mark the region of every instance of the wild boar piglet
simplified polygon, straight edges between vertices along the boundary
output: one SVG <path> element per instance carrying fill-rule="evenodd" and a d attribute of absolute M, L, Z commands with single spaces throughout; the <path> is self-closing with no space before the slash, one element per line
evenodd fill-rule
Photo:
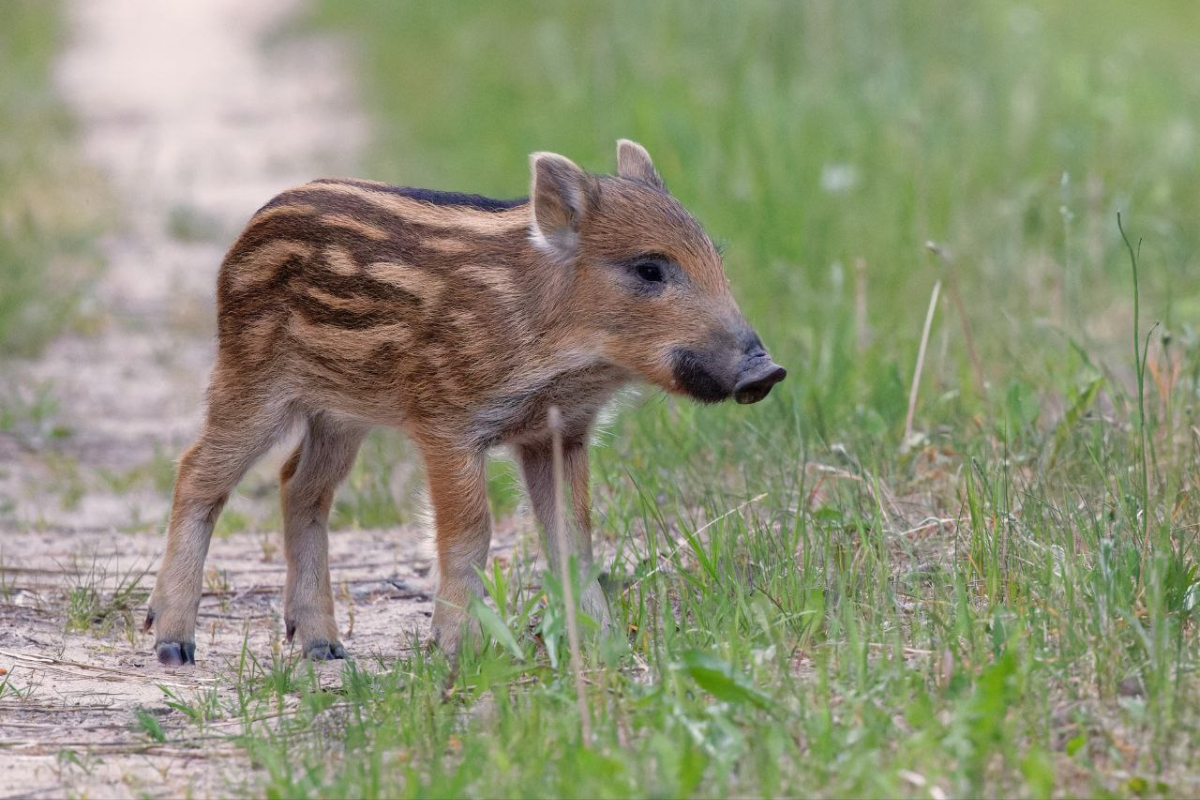
<path fill-rule="evenodd" d="M 435 525 L 439 578 L 432 623 L 436 642 L 453 655 L 469 626 L 468 603 L 483 587 L 476 571 L 485 565 L 492 532 L 484 476 L 488 449 L 506 444 L 519 462 L 533 510 L 545 534 L 553 520 L 552 450 L 546 415 L 552 405 L 561 410 L 564 469 L 571 505 L 569 540 L 580 569 L 589 575 L 592 559 L 588 458 L 589 434 L 599 411 L 624 385 L 639 381 L 707 403 L 760 401 L 787 373 L 771 359 L 731 295 L 719 252 L 691 214 L 668 192 L 644 147 L 622 139 L 615 176 L 590 175 L 562 155 L 533 153 L 530 198 L 508 201 L 344 179 L 319 180 L 281 193 L 256 213 L 222 262 L 218 286 L 218 349 L 203 432 L 180 460 L 167 542 L 145 621 L 162 664 L 195 663 L 195 631 L 206 554 L 216 517 L 245 471 L 295 425 L 304 433 L 281 473 L 286 576 L 283 607 L 286 633 L 310 659 L 342 658 L 328 564 L 327 522 L 335 490 L 348 473 L 369 428 L 383 424 L 406 431 L 423 458 Z M 603 626 L 610 625 L 610 608 L 594 579 L 582 588 L 581 608 Z M 559 548 L 545 547 L 553 565 Z"/>

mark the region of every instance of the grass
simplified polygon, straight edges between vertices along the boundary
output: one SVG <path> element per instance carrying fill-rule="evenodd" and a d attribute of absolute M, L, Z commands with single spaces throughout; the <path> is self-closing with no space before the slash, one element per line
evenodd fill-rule
<path fill-rule="evenodd" d="M 702 409 L 653 397 L 620 414 L 594 455 L 600 528 L 613 550 L 618 612 L 631 636 L 590 649 L 586 696 L 596 732 L 584 745 L 552 601 L 507 589 L 495 600 L 516 641 L 462 667 L 448 702 L 440 698 L 445 667 L 420 657 L 371 677 L 350 668 L 342 679 L 353 712 L 333 736 L 311 737 L 318 711 L 253 742 L 279 795 L 639 795 L 1191 795 L 1200 764 L 1184 743 L 1196 734 L 1197 468 L 1197 312 L 1197 123 L 1180 111 L 1200 100 L 1200 80 L 1188 65 L 1196 43 L 1197 8 L 1184 2 L 1137 10 L 1114 3 L 964 9 L 947 3 L 534 4 L 521 8 L 473 3 L 453 14 L 417 3 L 325 4 L 322 21 L 353 33 L 377 125 L 371 177 L 510 197 L 524 192 L 526 152 L 550 148 L 608 172 L 619 136 L 646 143 L 673 189 L 728 246 L 727 268 L 746 313 L 792 376 L 760 407 Z M 903 435 L 926 305 L 936 280 L 945 288 L 935 309 L 910 440 Z M 1145 247 L 1131 277 L 1116 214 Z"/>
<path fill-rule="evenodd" d="M 466 4 L 453 11 L 415 3 L 324 4 L 317 21 L 353 35 L 377 134 L 367 173 L 376 179 L 508 196 L 523 194 L 528 151 L 555 149 L 596 170 L 611 171 L 615 139 L 626 135 L 647 145 L 673 189 L 728 247 L 727 268 L 744 310 L 792 376 L 761 406 L 700 408 L 650 395 L 625 405 L 595 451 L 594 484 L 616 614 L 626 633 L 586 648 L 583 693 L 593 738 L 586 743 L 567 657 L 560 583 L 517 562 L 487 573 L 492 605 L 473 608 L 494 644 L 454 669 L 419 648 L 399 664 L 349 664 L 330 686 L 302 667 L 255 662 L 228 713 L 248 721 L 286 706 L 291 713 L 245 726 L 237 741 L 262 771 L 245 790 L 287 796 L 1157 795 L 1194 795 L 1200 766 L 1190 742 L 1200 726 L 1197 639 L 1197 353 L 1198 127 L 1185 113 L 1200 97 L 1192 60 L 1200 19 L 1190 3 L 1135 9 L 1114 3 L 964 9 L 948 3 L 761 3 Z M 375 446 L 338 507 L 341 524 L 395 523 L 393 476 L 409 462 Z M 932 288 L 939 281 L 916 403 L 909 396 Z M 492 475 L 493 503 L 511 509 L 511 477 L 501 464 Z"/>
<path fill-rule="evenodd" d="M 34 354 L 72 319 L 72 313 L 97 262 L 93 241 L 102 221 L 96 200 L 101 194 L 97 177 L 84 168 L 73 148 L 71 124 L 53 87 L 51 67 L 62 38 L 59 4 L 37 0 L 17 0 L 6 5 L 5 23 L 0 33 L 0 118 L 5 120 L 6 133 L 0 143 L 0 287 L 0 358 Z"/>
<path fill-rule="evenodd" d="M 391 430 L 374 431 L 365 441 L 359 456 L 331 513 L 331 527 L 335 529 L 351 527 L 367 528 L 396 526 L 413 521 L 412 495 L 409 478 L 413 473 L 413 459 L 397 462 L 397 456 L 407 454 L 406 444 L 400 435 Z"/>
<path fill-rule="evenodd" d="M 89 558 L 77 556 L 63 572 L 66 579 L 65 594 L 65 631 L 70 632 L 97 631 L 103 633 L 119 626 L 128 641 L 136 641 L 134 616 L 149 596 L 149 590 L 141 587 L 148 568 L 138 571 L 134 569 L 110 575 L 109 566 L 94 555 Z"/>
<path fill-rule="evenodd" d="M 1200 5 L 1066 1 L 1034 8 L 930 2 L 561 3 L 436 5 L 378 0 L 348 5 L 325 0 L 316 22 L 351 35 L 376 133 L 368 177 L 511 197 L 525 192 L 527 152 L 554 149 L 597 171 L 611 171 L 617 137 L 644 142 L 675 193 L 728 245 L 726 266 L 744 311 L 791 376 L 760 406 L 702 408 L 652 395 L 625 404 L 594 450 L 594 493 L 619 635 L 600 642 L 586 620 L 582 699 L 592 723 L 584 742 L 558 581 L 516 560 L 486 573 L 492 605 L 472 608 L 493 643 L 454 669 L 418 644 L 399 662 L 349 661 L 335 677 L 274 654 L 244 652 L 217 696 L 164 695 L 165 708 L 139 711 L 136 728 L 150 743 L 180 745 L 218 735 L 257 767 L 232 791 L 276 797 L 393 796 L 1194 796 L 1200 792 L 1198 645 L 1200 338 L 1200 217 L 1196 51 Z M 383 434 L 371 440 L 335 510 L 336 525 L 369 527 L 407 522 L 411 456 Z M 498 511 L 513 508 L 511 469 L 499 462 L 488 481 Z M 909 401 L 931 293 L 939 281 L 915 406 Z"/>

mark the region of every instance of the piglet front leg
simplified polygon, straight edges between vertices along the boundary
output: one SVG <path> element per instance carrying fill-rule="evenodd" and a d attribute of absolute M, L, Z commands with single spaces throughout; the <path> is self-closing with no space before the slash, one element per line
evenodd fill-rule
<path fill-rule="evenodd" d="M 477 571 L 485 567 L 493 531 L 486 492 L 485 457 L 480 453 L 442 450 L 426 453 L 425 459 L 429 492 L 434 512 L 439 570 L 439 581 L 432 624 L 435 642 L 452 658 L 459 653 L 464 633 L 476 640 L 479 636 L 479 624 L 467 611 L 472 597 L 483 597 L 484 587 Z"/>
<path fill-rule="evenodd" d="M 581 610 L 600 625 L 602 632 L 608 632 L 612 627 L 611 615 L 606 597 L 597 580 L 588 578 L 593 565 L 589 465 L 586 437 L 566 439 L 563 444 L 563 466 L 566 485 L 570 489 L 573 521 L 567 527 L 571 553 L 576 559 L 582 583 L 580 602 Z M 544 443 L 518 445 L 516 451 L 533 509 L 542 529 L 542 546 L 556 575 L 560 570 L 559 544 L 553 539 L 556 488 L 554 484 L 552 443 L 548 440 Z"/>

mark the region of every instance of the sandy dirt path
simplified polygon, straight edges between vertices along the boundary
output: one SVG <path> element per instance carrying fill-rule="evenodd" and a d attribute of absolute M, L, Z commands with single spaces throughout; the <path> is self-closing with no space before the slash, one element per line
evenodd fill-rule
<path fill-rule="evenodd" d="M 158 666 L 140 626 L 142 603 L 162 550 L 173 462 L 201 424 L 202 394 L 214 352 L 213 291 L 222 254 L 251 213 L 280 189 L 323 175 L 352 173 L 366 135 L 339 43 L 288 27 L 302 10 L 299 0 L 210 0 L 164 4 L 155 0 L 77 0 L 69 5 L 69 43 L 61 65 L 60 86 L 80 122 L 82 147 L 112 189 L 121 226 L 100 243 L 106 265 L 89 302 L 97 332 L 63 336 L 37 361 L 17 366 L 16 390 L 49 410 L 0 438 L 0 667 L 9 683 L 0 696 L 0 796 L 221 795 L 255 780 L 244 758 L 215 738 L 199 741 L 178 712 L 167 709 L 162 684 L 187 697 L 227 692 L 233 667 L 244 646 L 269 663 L 273 653 L 284 657 L 279 596 L 284 577 L 278 530 L 241 533 L 213 539 L 197 644 L 200 667 L 173 672 Z M 429 561 L 415 531 L 339 531 L 332 536 L 331 560 L 344 641 L 352 655 L 392 659 L 406 651 L 409 634 L 427 635 L 433 585 Z M 138 707 L 149 709 L 167 732 L 167 744 L 156 744 L 134 725 Z M 235 500 L 243 509 L 274 506 L 278 497 L 270 488 Z M 248 479 L 269 488 L 283 454 L 279 452 Z M 501 529 L 496 550 L 505 558 L 514 536 Z M 139 588 L 120 604 L 112 600 L 139 575 Z M 323 675 L 336 676 L 337 664 L 319 666 Z"/>
<path fill-rule="evenodd" d="M 166 493 L 136 480 L 136 469 L 174 460 L 199 427 L 203 391 L 214 353 L 214 281 L 224 251 L 253 211 L 281 189 L 324 174 L 352 174 L 366 130 L 355 105 L 341 52 L 332 41 L 288 35 L 286 27 L 298 12 L 296 0 L 245 3 L 232 0 L 161 4 L 146 0 L 79 0 L 69 5 L 69 42 L 61 64 L 59 84 L 79 122 L 84 155 L 102 173 L 115 197 L 117 228 L 100 242 L 105 268 L 84 306 L 98 332 L 61 338 L 40 361 L 17 370 L 27 396 L 45 395 L 51 409 L 42 430 L 29 426 L 22 441 L 0 443 L 19 464 L 8 478 L 13 504 L 7 515 L 16 525 L 85 530 L 134 527 L 162 520 Z M 75 483 L 67 498 L 46 488 Z M 101 471 L 108 481 L 92 480 Z"/>

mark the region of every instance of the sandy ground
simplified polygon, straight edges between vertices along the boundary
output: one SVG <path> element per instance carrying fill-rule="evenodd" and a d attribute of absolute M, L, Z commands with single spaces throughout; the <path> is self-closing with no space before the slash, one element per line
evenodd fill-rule
<path fill-rule="evenodd" d="M 16 366 L 15 390 L 33 406 L 46 397 L 45 409 L 0 438 L 0 664 L 8 684 L 0 696 L 0 796 L 218 795 L 254 780 L 246 762 L 215 739 L 198 741 L 179 713 L 166 708 L 164 686 L 190 697 L 207 690 L 228 691 L 232 664 L 246 646 L 262 660 L 281 650 L 280 593 L 284 576 L 278 531 L 214 538 L 197 642 L 198 668 L 174 671 L 159 667 L 138 624 L 163 544 L 172 462 L 199 428 L 204 386 L 213 356 L 213 290 L 222 252 L 251 213 L 280 189 L 323 175 L 352 173 L 366 135 L 339 43 L 287 28 L 301 10 L 299 0 L 210 0 L 174 4 L 145 0 L 78 0 L 68 5 L 70 40 L 61 65 L 60 86 L 81 124 L 82 147 L 114 193 L 120 227 L 100 243 L 106 264 L 89 304 L 98 333 L 62 337 L 37 361 Z M 416 530 L 334 533 L 331 560 L 345 645 L 354 656 L 393 659 L 406 649 L 410 632 L 427 636 L 433 586 L 429 559 Z M 103 602 L 141 576 L 128 604 L 72 633 L 68 599 L 96 588 Z M 253 509 L 278 502 L 270 488 L 283 453 L 276 453 L 247 480 L 263 489 L 232 504 Z M 134 725 L 137 707 L 149 708 L 169 734 L 167 744 L 156 744 Z M 515 536 L 501 530 L 496 550 L 503 558 Z M 338 665 L 320 665 L 323 674 L 337 675 Z"/>
<path fill-rule="evenodd" d="M 319 175 L 352 173 L 366 133 L 335 42 L 284 34 L 298 10 L 296 0 L 244 3 L 231 0 L 163 4 L 145 0 L 80 0 L 70 4 L 69 42 L 61 64 L 59 83 L 80 124 L 84 154 L 104 175 L 116 199 L 118 228 L 100 243 L 106 266 L 85 306 L 101 330 L 95 335 L 64 337 L 39 362 L 18 369 L 17 378 L 28 398 L 45 392 L 54 407 L 51 425 L 29 426 L 17 440 L 0 441 L 1 454 L 20 462 L 0 486 L 15 503 L 8 515 L 26 525 L 98 530 L 160 520 L 165 509 L 164 493 L 136 486 L 105 493 L 102 486 L 76 487 L 68 504 L 44 489 L 50 484 L 88 481 L 70 473 L 76 462 L 82 471 L 104 471 L 111 483 L 156 459 L 173 460 L 198 429 L 203 391 L 213 354 L 215 276 L 225 249 L 251 214 L 278 191 Z M 63 442 L 46 442 L 50 426 L 70 432 Z"/>

